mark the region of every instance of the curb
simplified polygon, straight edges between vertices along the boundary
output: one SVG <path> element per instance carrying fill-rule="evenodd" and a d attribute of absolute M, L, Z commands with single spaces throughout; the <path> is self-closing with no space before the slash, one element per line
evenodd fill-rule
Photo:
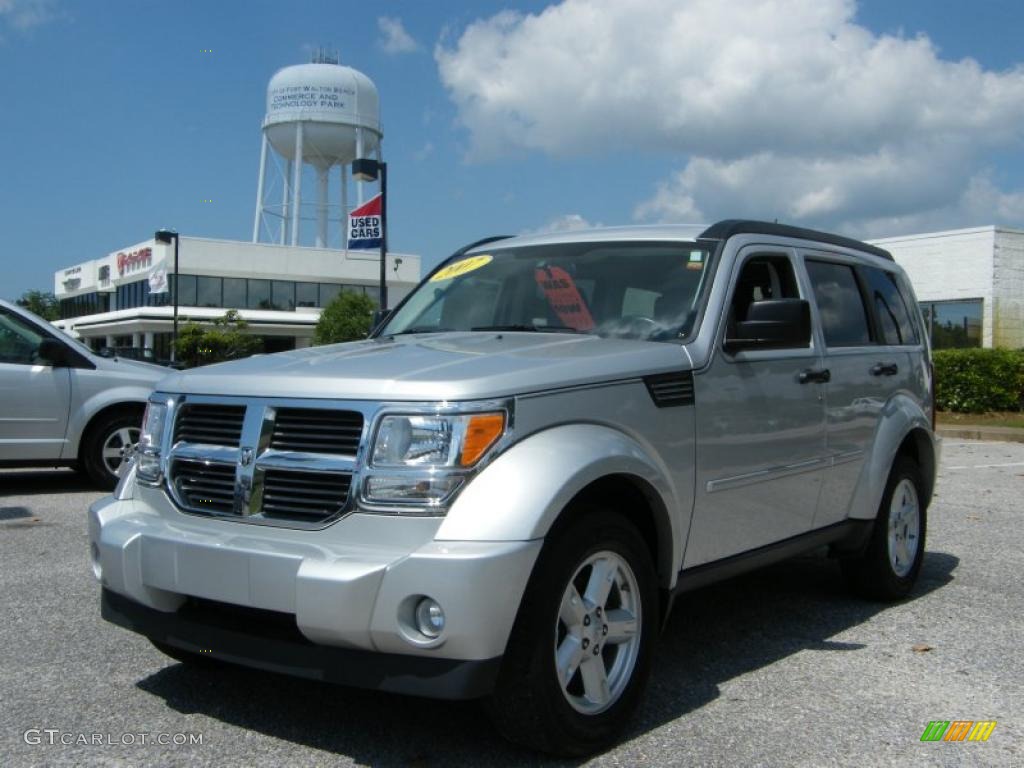
<path fill-rule="evenodd" d="M 1009 427 L 992 427 L 964 425 L 960 426 L 939 425 L 936 429 L 937 434 L 942 437 L 956 439 L 1013 442 L 1024 443 L 1024 429 Z"/>

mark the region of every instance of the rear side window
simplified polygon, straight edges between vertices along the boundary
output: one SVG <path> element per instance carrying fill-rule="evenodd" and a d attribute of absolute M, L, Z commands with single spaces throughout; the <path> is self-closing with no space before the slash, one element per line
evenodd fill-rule
<path fill-rule="evenodd" d="M 918 343 L 918 337 L 907 306 L 895 281 L 895 276 L 881 269 L 870 267 L 864 269 L 870 293 L 870 300 L 878 321 L 879 331 L 879 342 L 888 345 L 910 345 Z"/>
<path fill-rule="evenodd" d="M 806 264 L 821 319 L 826 345 L 830 347 L 843 347 L 867 345 L 871 343 L 867 314 L 854 270 L 850 265 L 807 260 Z"/>

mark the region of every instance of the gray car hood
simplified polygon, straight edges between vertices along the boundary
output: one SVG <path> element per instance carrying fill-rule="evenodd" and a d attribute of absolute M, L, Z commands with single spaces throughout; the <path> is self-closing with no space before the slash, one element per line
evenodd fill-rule
<path fill-rule="evenodd" d="M 690 368 L 688 355 L 680 344 L 606 339 L 584 335 L 476 332 L 410 335 L 298 350 L 208 366 L 174 374 L 163 379 L 156 388 L 161 391 L 190 394 L 390 400 L 456 400 L 490 398 Z"/>

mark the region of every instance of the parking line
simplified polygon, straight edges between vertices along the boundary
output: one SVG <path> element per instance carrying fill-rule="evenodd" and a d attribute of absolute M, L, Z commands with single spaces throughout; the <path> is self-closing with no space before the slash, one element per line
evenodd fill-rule
<path fill-rule="evenodd" d="M 944 467 L 944 469 L 949 470 L 981 469 L 990 468 L 1015 467 L 1024 467 L 1024 462 L 1012 462 L 1010 463 L 998 463 L 979 465 L 973 465 L 951 466 Z"/>

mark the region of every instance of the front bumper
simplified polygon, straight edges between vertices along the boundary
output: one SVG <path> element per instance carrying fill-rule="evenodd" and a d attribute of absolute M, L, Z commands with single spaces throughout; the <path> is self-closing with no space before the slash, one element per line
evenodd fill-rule
<path fill-rule="evenodd" d="M 288 530 L 182 514 L 158 490 L 136 486 L 133 499 L 108 497 L 90 507 L 89 526 L 94 571 L 104 588 L 104 616 L 113 622 L 188 651 L 201 649 L 229 661 L 312 677 L 435 696 L 478 695 L 503 652 L 541 542 L 434 542 L 440 519 L 353 514 L 320 531 Z M 223 627 L 210 620 L 217 611 L 195 614 L 197 599 L 201 605 L 243 608 L 283 618 L 293 631 L 286 646 L 245 625 Z M 417 632 L 413 618 L 415 604 L 426 595 L 444 608 L 446 623 L 440 638 L 430 639 Z M 441 664 L 422 674 L 407 671 L 429 661 Z"/>
<path fill-rule="evenodd" d="M 370 652 L 315 645 L 296 632 L 289 631 L 284 623 L 252 612 L 245 614 L 228 611 L 217 611 L 215 607 L 191 602 L 177 612 L 167 613 L 147 607 L 107 589 L 102 589 L 101 615 L 107 621 L 146 636 L 152 640 L 207 657 L 269 671 L 326 682 L 440 699 L 470 699 L 484 696 L 492 692 L 502 658 L 468 661 Z"/>

